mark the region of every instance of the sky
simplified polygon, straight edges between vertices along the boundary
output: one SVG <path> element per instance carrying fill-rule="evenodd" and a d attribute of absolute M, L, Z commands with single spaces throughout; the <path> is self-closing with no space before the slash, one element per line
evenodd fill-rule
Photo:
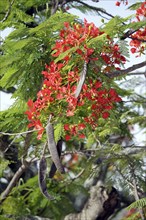
<path fill-rule="evenodd" d="M 119 15 L 122 17 L 126 17 L 130 15 L 134 12 L 126 9 L 132 4 L 136 3 L 138 1 L 136 0 L 129 0 L 129 2 L 128 6 L 123 5 L 122 2 L 120 7 L 115 6 L 115 4 L 116 0 L 101 0 L 97 3 L 89 0 L 84 2 L 88 3 L 87 4 L 96 6 L 97 7 L 103 8 L 109 13 L 115 16 L 115 15 Z M 78 11 L 74 9 L 71 9 L 68 11 L 76 15 L 77 15 L 82 19 L 87 18 L 85 19 L 89 22 L 94 22 L 97 27 L 98 25 L 98 27 L 102 25 L 101 18 L 101 17 L 96 14 L 83 14 Z M 7 94 L 2 92 L 0 92 L 0 99 L 1 99 L 0 103 L 0 107 L 1 111 L 6 109 L 12 104 L 14 100 L 12 99 L 11 98 L 11 94 Z M 135 126 L 135 131 L 133 131 L 133 133 L 135 132 L 135 136 L 137 144 L 142 145 L 143 141 L 146 141 L 146 139 L 145 137 L 139 129 L 138 126 Z M 146 58 L 145 56 L 143 56 L 139 58 L 135 58 L 135 55 L 131 55 L 130 60 L 125 66 L 126 68 L 134 64 L 139 63 L 145 60 Z M 1 37 L 4 38 L 11 32 L 11 29 L 6 29 L 5 31 L 1 32 Z M 138 69 L 138 71 L 146 71 L 146 68 L 140 68 L 142 69 Z M 136 92 L 141 92 L 140 89 L 142 88 L 137 88 Z M 145 80 L 144 76 L 143 75 L 143 80 Z M 107 17 L 106 15 L 103 16 Z"/>

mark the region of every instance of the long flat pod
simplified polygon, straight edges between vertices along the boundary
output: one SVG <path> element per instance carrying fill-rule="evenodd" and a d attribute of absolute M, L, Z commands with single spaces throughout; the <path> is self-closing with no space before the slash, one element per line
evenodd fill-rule
<path fill-rule="evenodd" d="M 60 173 L 64 173 L 64 169 L 61 163 L 58 153 L 56 145 L 54 138 L 54 130 L 53 126 L 49 121 L 46 127 L 47 139 L 48 143 L 48 147 L 53 161 L 57 169 Z"/>
<path fill-rule="evenodd" d="M 53 178 L 53 176 L 54 176 L 57 169 L 54 162 L 53 162 L 51 166 L 49 174 L 49 178 Z M 59 158 L 60 158 L 62 150 L 62 145 L 63 141 L 61 138 L 57 143 L 57 150 Z"/>
<path fill-rule="evenodd" d="M 46 198 L 50 200 L 54 200 L 55 198 L 48 193 L 47 188 L 46 181 L 46 177 L 47 165 L 46 158 L 43 156 L 40 161 L 39 165 L 38 174 L 39 186 L 42 193 Z"/>
<path fill-rule="evenodd" d="M 85 60 L 84 64 L 83 69 L 80 75 L 80 79 L 78 84 L 77 87 L 75 94 L 75 97 L 78 98 L 81 92 L 85 79 L 87 72 L 87 64 Z"/>

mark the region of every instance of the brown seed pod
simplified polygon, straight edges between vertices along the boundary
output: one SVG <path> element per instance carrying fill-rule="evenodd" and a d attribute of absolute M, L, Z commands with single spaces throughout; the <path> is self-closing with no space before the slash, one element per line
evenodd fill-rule
<path fill-rule="evenodd" d="M 49 121 L 46 127 L 47 138 L 48 142 L 48 146 L 51 156 L 52 159 L 57 169 L 60 173 L 64 173 L 64 169 L 61 163 L 58 153 L 56 145 L 54 138 L 54 130 L 53 126 Z"/>
<path fill-rule="evenodd" d="M 55 198 L 49 194 L 47 190 L 46 179 L 46 173 L 47 167 L 46 158 L 43 156 L 41 159 L 39 164 L 38 175 L 39 186 L 42 193 L 46 198 L 50 200 L 54 200 Z"/>
<path fill-rule="evenodd" d="M 51 166 L 49 174 L 49 178 L 53 178 L 53 176 L 54 176 L 57 169 L 54 163 L 54 161 Z M 57 150 L 59 158 L 60 158 L 62 150 L 62 145 L 63 141 L 61 138 L 57 143 Z"/>

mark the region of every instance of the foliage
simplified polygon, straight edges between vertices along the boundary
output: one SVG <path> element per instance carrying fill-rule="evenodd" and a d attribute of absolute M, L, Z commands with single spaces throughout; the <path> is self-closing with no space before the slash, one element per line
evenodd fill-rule
<path fill-rule="evenodd" d="M 143 198 L 134 202 L 128 207 L 126 208 L 128 209 L 137 208 L 141 208 L 146 206 L 146 198 Z"/>
<path fill-rule="evenodd" d="M 2 203 L 0 210 L 0 218 L 11 216 L 18 219 L 26 215 L 36 215 L 53 218 L 59 220 L 69 213 L 76 211 L 73 206 L 76 195 L 80 193 L 88 197 L 88 190 L 83 187 L 86 180 L 92 178 L 96 179 L 103 167 L 107 167 L 105 183 L 108 187 L 113 186 L 123 191 L 124 196 L 128 193 L 133 201 L 133 183 L 136 178 L 136 185 L 141 189 L 141 193 L 145 192 L 143 150 L 132 153 L 136 148 L 131 132 L 133 124 L 138 124 L 141 128 L 145 127 L 144 113 L 145 103 L 144 94 L 136 94 L 133 89 L 140 82 L 140 77 L 134 82 L 129 80 L 122 74 L 114 78 L 112 74 L 122 70 L 131 53 L 140 56 L 145 52 L 146 31 L 145 22 L 140 18 L 145 15 L 145 2 L 132 5 L 128 9 L 134 10 L 133 15 L 125 18 L 118 16 L 113 17 L 103 23 L 102 27 L 96 27 L 94 23 L 90 23 L 85 20 L 81 21 L 77 16 L 70 14 L 66 7 L 73 7 L 84 12 L 107 13 L 104 9 L 93 7 L 85 3 L 67 2 L 64 6 L 61 2 L 56 13 L 52 13 L 52 1 L 16 0 L 14 1 L 6 1 L 0 6 L 1 31 L 11 27 L 11 33 L 3 41 L 1 48 L 0 66 L 1 90 L 6 91 L 13 87 L 12 96 L 15 100 L 14 104 L 8 109 L 1 112 L 1 138 L 4 132 L 10 134 L 9 143 L 5 142 L 6 146 L 0 148 L 3 154 L 14 144 L 18 151 L 18 159 L 30 159 L 38 163 L 41 157 L 43 146 L 46 142 L 47 135 L 45 129 L 50 114 L 53 125 L 56 144 L 62 136 L 64 140 L 63 164 L 67 172 L 63 175 L 57 172 L 52 180 L 47 179 L 47 186 L 51 194 L 58 198 L 54 201 L 48 201 L 42 196 L 38 186 L 38 178 L 36 174 L 31 178 L 20 180 Z M 131 208 L 143 208 L 145 204 L 145 199 L 141 199 L 128 206 Z M 13 161 L 0 160 L 2 171 L 0 176 L 5 175 L 3 171 Z M 27 128 L 36 130 L 31 134 L 28 142 Z M 51 165 L 50 155 L 46 152 L 47 164 Z M 82 75 L 86 76 L 83 84 L 79 87 Z M 78 87 L 80 91 L 76 96 Z M 132 30 L 129 35 L 128 29 Z M 130 38 L 130 42 L 126 39 Z"/>

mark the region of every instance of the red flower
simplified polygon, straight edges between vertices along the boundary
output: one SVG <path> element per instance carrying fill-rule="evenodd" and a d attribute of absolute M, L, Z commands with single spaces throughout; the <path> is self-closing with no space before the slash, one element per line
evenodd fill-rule
<path fill-rule="evenodd" d="M 38 133 L 37 138 L 39 141 L 42 137 L 44 130 L 44 128 L 39 126 L 35 128 L 38 128 Z"/>
<path fill-rule="evenodd" d="M 84 139 L 86 136 L 83 134 L 79 134 L 79 138 Z"/>
<path fill-rule="evenodd" d="M 101 88 L 102 84 L 100 81 L 96 81 L 94 85 L 94 86 L 96 89 Z"/>
<path fill-rule="evenodd" d="M 104 119 L 108 118 L 110 114 L 108 112 L 104 112 L 103 111 L 102 116 Z"/>
<path fill-rule="evenodd" d="M 76 135 L 77 133 L 77 126 L 75 125 L 73 125 L 71 129 L 71 133 L 72 135 Z"/>
<path fill-rule="evenodd" d="M 73 116 L 74 115 L 74 111 L 72 110 L 67 110 L 66 116 Z"/>
<path fill-rule="evenodd" d="M 136 48 L 132 48 L 129 50 L 133 53 L 137 52 L 136 51 Z"/>
<path fill-rule="evenodd" d="M 28 120 L 31 120 L 34 115 L 32 111 L 25 111 L 25 114 L 27 114 Z"/>
<path fill-rule="evenodd" d="M 118 1 L 114 4 L 117 6 L 120 6 L 121 3 Z"/>
<path fill-rule="evenodd" d="M 63 97 L 63 94 L 59 93 L 60 94 L 57 94 L 56 98 L 59 100 L 63 99 L 64 95 Z"/>
<path fill-rule="evenodd" d="M 70 130 L 69 125 L 70 124 L 66 124 L 65 123 L 64 128 L 65 131 L 69 131 Z"/>
<path fill-rule="evenodd" d="M 80 123 L 79 125 L 78 123 L 78 128 L 79 130 L 83 130 L 86 126 L 84 123 Z"/>
<path fill-rule="evenodd" d="M 65 140 L 68 141 L 72 138 L 71 137 L 70 135 L 65 135 Z"/>
<path fill-rule="evenodd" d="M 33 103 L 34 104 L 32 100 L 30 99 L 27 103 L 27 104 L 29 107 L 33 107 Z"/>
<path fill-rule="evenodd" d="M 139 16 L 143 16 L 146 17 L 146 2 L 142 2 L 144 3 L 141 3 L 141 5 L 136 11 L 136 16 L 138 17 L 138 21 L 139 19 L 140 21 Z"/>

